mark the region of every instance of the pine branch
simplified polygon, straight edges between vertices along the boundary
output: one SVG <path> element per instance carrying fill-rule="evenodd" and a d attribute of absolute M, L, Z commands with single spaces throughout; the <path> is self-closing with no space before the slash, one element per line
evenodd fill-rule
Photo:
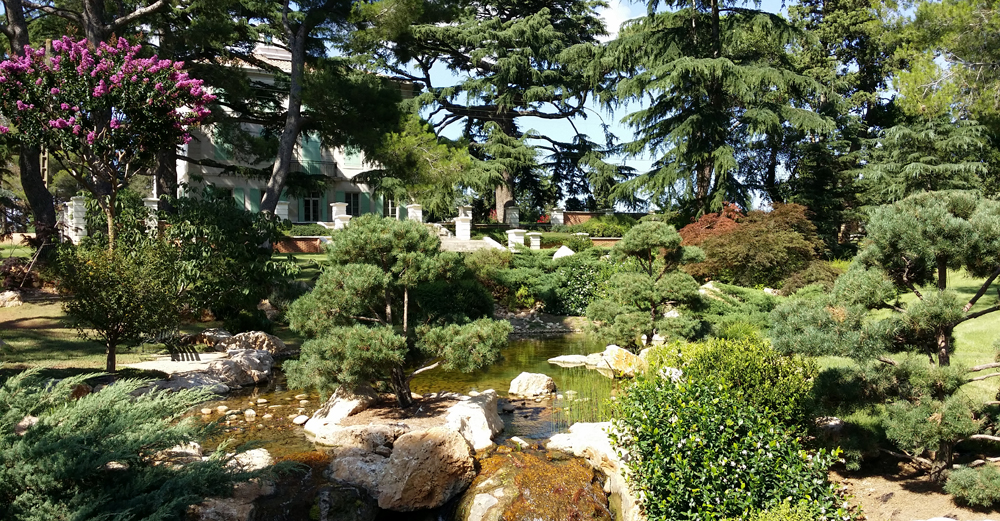
<path fill-rule="evenodd" d="M 985 375 L 984 375 L 969 379 L 968 382 L 971 382 L 980 381 L 995 377 L 1000 377 L 1000 372 L 996 372 L 998 373 L 992 373 Z"/>
<path fill-rule="evenodd" d="M 1000 305 L 995 305 L 975 313 L 970 314 L 957 321 L 954 325 L 957 325 L 969 320 L 1000 310 Z"/>
<path fill-rule="evenodd" d="M 992 368 L 1000 367 L 1000 362 L 995 362 L 993 363 L 989 363 L 976 366 L 973 367 L 969 369 L 968 368 L 968 372 L 976 372 Z"/>
<path fill-rule="evenodd" d="M 996 269 L 983 284 L 974 296 L 963 308 L 963 312 L 968 312 L 974 305 L 988 290 L 992 283 L 1000 274 L 1000 264 Z"/>

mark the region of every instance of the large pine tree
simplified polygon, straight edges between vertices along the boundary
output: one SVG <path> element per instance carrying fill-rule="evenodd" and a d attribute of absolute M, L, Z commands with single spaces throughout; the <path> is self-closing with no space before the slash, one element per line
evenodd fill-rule
<path fill-rule="evenodd" d="M 432 111 L 429 116 L 438 133 L 451 125 L 460 125 L 474 155 L 483 161 L 477 189 L 494 191 L 497 219 L 504 219 L 504 210 L 520 192 L 531 199 L 530 207 L 554 202 L 565 196 L 589 193 L 593 187 L 607 188 L 618 171 L 602 162 L 602 145 L 579 131 L 565 136 L 542 135 L 529 127 L 541 120 L 573 121 L 587 117 L 586 108 L 593 82 L 588 72 L 596 53 L 598 37 L 605 34 L 604 26 L 595 9 L 604 4 L 598 0 L 425 0 L 414 2 L 386 0 L 364 8 L 373 28 L 355 42 L 360 49 L 373 54 L 376 67 L 398 79 L 410 82 L 420 90 L 417 100 Z"/>
<path fill-rule="evenodd" d="M 748 203 L 750 192 L 759 186 L 757 178 L 741 174 L 740 164 L 783 145 L 789 131 L 820 132 L 831 129 L 829 121 L 816 113 L 808 104 L 822 88 L 818 82 L 797 70 L 788 50 L 799 34 L 783 17 L 741 6 L 745 3 L 732 0 L 649 0 L 647 16 L 630 21 L 609 47 L 605 63 L 614 68 L 622 79 L 602 96 L 610 108 L 641 101 L 643 107 L 625 116 L 623 122 L 635 131 L 635 139 L 624 147 L 634 156 L 650 155 L 656 160 L 651 170 L 617 186 L 614 193 L 625 199 L 645 197 L 661 206 L 681 201 L 694 213 L 720 208 L 724 200 Z"/>

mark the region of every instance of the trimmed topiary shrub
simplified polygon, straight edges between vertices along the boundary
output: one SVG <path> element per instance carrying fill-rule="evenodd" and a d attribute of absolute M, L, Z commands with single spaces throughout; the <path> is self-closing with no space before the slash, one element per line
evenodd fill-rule
<path fill-rule="evenodd" d="M 773 416 L 747 403 L 744 392 L 713 378 L 680 377 L 675 381 L 666 377 L 644 375 L 628 386 L 615 402 L 612 439 L 630 470 L 631 488 L 644 498 L 644 511 L 650 521 L 675 520 L 711 520 L 738 517 L 745 519 L 755 512 L 779 508 L 786 500 L 807 509 L 814 519 L 850 519 L 853 515 L 846 510 L 834 487 L 827 479 L 828 468 L 836 461 L 839 452 L 807 451 L 795 433 L 776 421 Z"/>

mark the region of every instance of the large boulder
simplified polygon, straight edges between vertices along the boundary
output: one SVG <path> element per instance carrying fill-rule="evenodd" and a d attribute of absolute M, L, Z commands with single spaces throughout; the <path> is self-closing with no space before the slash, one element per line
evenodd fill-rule
<path fill-rule="evenodd" d="M 427 430 L 408 433 L 397 439 L 379 485 L 378 502 L 380 508 L 398 511 L 409 511 L 439 507 L 465 489 L 475 477 L 476 471 L 471 448 L 461 435 L 447 428 L 435 427 Z"/>
<path fill-rule="evenodd" d="M 493 437 L 504 429 L 504 424 L 498 413 L 498 397 L 495 390 L 490 389 L 473 397 L 467 396 L 460 397 L 460 402 L 448 408 L 445 418 L 447 428 L 458 432 L 477 452 L 487 449 L 493 445 Z"/>
<path fill-rule="evenodd" d="M 202 503 L 192 506 L 189 510 L 189 519 L 200 521 L 250 521 L 255 518 L 255 502 L 258 498 L 274 494 L 275 490 L 274 484 L 266 480 L 256 479 L 250 481 L 237 484 L 234 488 L 232 497 L 222 498 L 208 498 Z M 273 459 L 266 449 L 261 448 L 238 454 L 229 462 L 229 466 L 239 470 L 247 472 L 260 470 L 274 463 Z"/>
<path fill-rule="evenodd" d="M 523 397 L 534 397 L 548 395 L 556 391 L 556 386 L 554 380 L 546 374 L 522 372 L 511 383 L 508 393 L 510 396 Z"/>
<path fill-rule="evenodd" d="M 0 292 L 0 308 L 12 307 L 21 306 L 23 303 L 19 292 L 10 290 L 8 291 Z"/>
<path fill-rule="evenodd" d="M 240 350 L 264 350 L 272 354 L 277 354 L 286 350 L 287 348 L 283 341 L 279 338 L 260 331 L 251 331 L 237 334 L 227 338 L 223 337 L 218 340 L 214 345 L 215 350 L 219 351 Z"/>
<path fill-rule="evenodd" d="M 342 386 L 333 394 L 321 408 L 317 410 L 304 426 L 306 432 L 321 439 L 337 429 L 340 422 L 345 418 L 363 411 L 378 401 L 378 395 L 369 385 L 362 385 L 352 389 Z"/>
<path fill-rule="evenodd" d="M 600 485 L 600 481 L 588 463 L 574 458 L 551 460 L 544 453 L 529 450 L 504 454 L 497 453 L 481 461 L 481 472 L 457 502 L 454 520 L 459 521 L 499 521 L 505 519 L 543 519 L 548 520 L 581 519 L 611 521 L 612 514 L 608 507 L 608 500 Z"/>
<path fill-rule="evenodd" d="M 608 431 L 611 427 L 610 421 L 599 423 L 576 423 L 570 427 L 569 432 L 554 435 L 546 445 L 547 450 L 561 451 L 579 457 L 585 458 L 592 467 L 606 476 L 604 490 L 619 500 L 621 511 L 617 519 L 621 521 L 642 521 L 646 518 L 641 514 L 637 498 L 630 490 L 625 478 L 626 469 L 610 442 Z"/>
<path fill-rule="evenodd" d="M 171 375 L 168 380 L 153 381 L 152 386 L 158 389 L 173 391 L 196 388 L 204 388 L 216 394 L 222 395 L 230 392 L 230 387 L 222 382 L 219 378 L 202 372 L 190 372 L 186 373 L 179 373 Z"/>
<path fill-rule="evenodd" d="M 604 367 L 613 371 L 618 375 L 629 377 L 633 377 L 645 370 L 646 364 L 641 358 L 630 352 L 615 345 L 608 345 L 602 356 L 602 365 L 596 366 L 599 368 Z"/>
<path fill-rule="evenodd" d="M 342 451 L 331 463 L 326 477 L 334 482 L 350 485 L 364 490 L 373 497 L 377 497 L 389 458 L 379 454 L 367 452 L 357 449 Z"/>
<path fill-rule="evenodd" d="M 316 443 L 334 448 L 333 453 L 338 454 L 345 453 L 349 451 L 359 451 L 365 453 L 373 453 L 388 457 L 397 438 L 410 430 L 405 425 L 397 424 L 370 424 L 335 428 L 326 430 L 321 436 L 317 436 L 314 440 Z"/>
<path fill-rule="evenodd" d="M 228 358 L 212 361 L 206 371 L 207 375 L 216 379 L 230 387 L 237 387 L 247 385 L 254 385 L 269 380 L 274 361 L 270 354 L 263 350 L 231 350 L 227 352 Z"/>

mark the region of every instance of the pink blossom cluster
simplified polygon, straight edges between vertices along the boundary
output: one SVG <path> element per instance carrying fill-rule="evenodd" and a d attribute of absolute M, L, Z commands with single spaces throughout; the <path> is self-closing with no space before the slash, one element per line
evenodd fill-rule
<path fill-rule="evenodd" d="M 210 113 L 208 106 L 216 97 L 206 91 L 202 82 L 181 71 L 184 63 L 161 59 L 136 57 L 142 46 L 130 44 L 122 37 L 114 44 L 103 43 L 96 49 L 90 48 L 85 40 L 75 41 L 65 36 L 60 40 L 52 42 L 52 55 L 47 57 L 44 49 L 26 49 L 25 55 L 0 62 L 0 113 L 6 114 L 20 133 L 35 131 L 39 133 L 55 130 L 80 137 L 89 145 L 106 138 L 110 143 L 132 143 L 144 149 L 145 136 L 130 136 L 130 121 L 161 121 L 156 138 L 185 143 L 190 140 L 187 128 L 204 120 Z M 93 114 L 108 110 L 120 115 L 111 119 L 93 118 Z M 106 121 L 104 128 L 95 128 L 95 121 Z M 0 126 L 0 133 L 10 132 L 9 128 Z"/>

